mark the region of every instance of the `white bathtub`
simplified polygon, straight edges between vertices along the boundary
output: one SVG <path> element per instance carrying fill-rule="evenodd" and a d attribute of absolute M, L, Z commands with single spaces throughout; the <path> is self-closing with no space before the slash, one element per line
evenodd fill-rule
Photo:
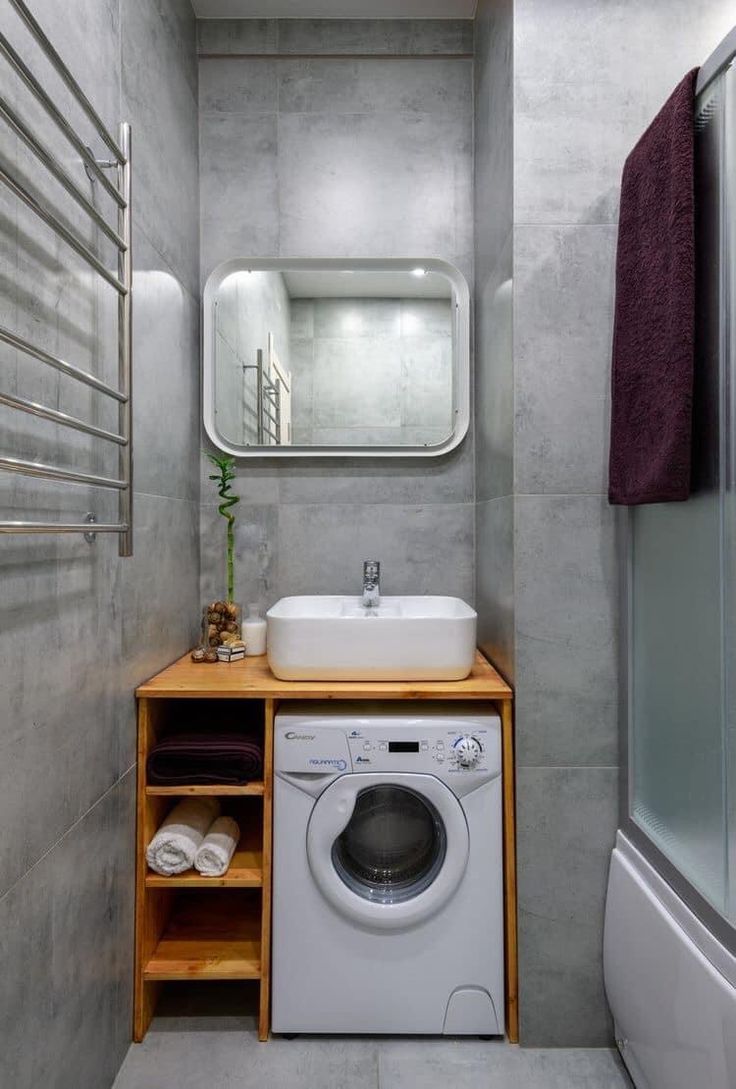
<path fill-rule="evenodd" d="M 611 861 L 607 898 L 604 937 L 604 971 L 606 990 L 622 1055 L 637 1089 L 736 1089 L 736 959 L 722 946 L 620 831 Z"/>

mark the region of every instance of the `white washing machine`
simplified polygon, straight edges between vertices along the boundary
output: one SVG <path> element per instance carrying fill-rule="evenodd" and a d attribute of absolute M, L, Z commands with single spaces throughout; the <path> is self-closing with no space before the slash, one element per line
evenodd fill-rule
<path fill-rule="evenodd" d="M 504 1032 L 502 825 L 502 768 L 500 719 L 487 705 L 405 704 L 314 703 L 289 706 L 277 714 L 275 729 L 273 944 L 273 1031 L 284 1033 L 458 1034 L 496 1035 Z"/>

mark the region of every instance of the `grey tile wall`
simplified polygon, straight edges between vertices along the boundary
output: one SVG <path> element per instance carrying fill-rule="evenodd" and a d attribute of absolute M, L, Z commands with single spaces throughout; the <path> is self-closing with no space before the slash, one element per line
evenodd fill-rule
<path fill-rule="evenodd" d="M 473 23 L 469 20 L 435 19 L 281 19 L 214 19 L 198 21 L 199 54 L 345 54 L 404 55 L 473 54 Z"/>
<path fill-rule="evenodd" d="M 474 223 L 475 227 L 475 365 L 476 590 L 480 646 L 510 680 L 514 676 L 513 465 L 513 412 L 514 390 L 512 328 L 513 241 L 512 237 L 513 163 L 512 60 L 513 32 L 513 5 L 511 0 L 480 0 L 475 23 Z"/>
<path fill-rule="evenodd" d="M 468 51 L 470 23 L 400 21 L 401 25 L 288 20 L 284 22 L 200 22 L 200 50 L 207 53 L 259 53 L 258 58 L 200 59 L 201 271 L 203 280 L 218 262 L 236 256 L 438 256 L 453 262 L 472 281 L 472 60 L 460 55 Z M 253 459 L 237 465 L 239 594 L 245 602 L 259 596 L 268 605 L 285 592 L 351 591 L 358 585 L 363 557 L 373 550 L 383 559 L 385 591 L 405 592 L 422 588 L 473 598 L 474 534 L 472 514 L 474 479 L 473 441 L 470 435 L 457 451 L 436 460 L 289 459 L 276 465 Z M 202 466 L 202 596 L 222 592 L 222 531 L 212 513 L 215 496 Z M 397 53 L 424 52 L 428 57 L 381 57 L 387 49 Z M 318 58 L 322 52 L 345 54 L 337 59 Z M 282 56 L 290 52 L 311 54 L 307 59 Z"/>
<path fill-rule="evenodd" d="M 199 485 L 197 68 L 194 19 L 188 0 L 73 0 L 65 5 L 39 0 L 32 10 L 113 131 L 122 118 L 133 124 L 135 556 L 121 560 L 114 536 L 101 536 L 92 547 L 76 536 L 4 537 L 0 540 L 0 671 L 0 815 L 4 830 L 0 852 L 0 916 L 4 969 L 0 992 L 0 1083 L 24 1089 L 102 1089 L 111 1084 L 129 1043 L 131 1019 L 135 717 L 133 687 L 186 649 L 194 638 L 199 600 Z M 0 307 L 4 321 L 32 340 L 111 381 L 116 381 L 115 303 L 111 293 L 50 232 L 3 193 L 0 199 Z M 115 450 L 18 414 L 2 418 L 7 451 L 104 473 L 115 473 Z M 7 477 L 0 481 L 2 517 L 78 519 L 91 508 L 104 520 L 116 517 L 115 500 L 108 493 Z M 3 382 L 21 393 L 110 427 L 117 421 L 99 397 L 3 346 L 0 355 Z M 110 257 L 81 214 L 46 182 L 31 157 L 2 131 L 2 153 L 91 243 Z M 59 83 L 49 76 L 18 21 L 9 11 L 2 29 L 49 84 L 65 113 L 99 152 L 103 151 Z M 3 89 L 86 188 L 86 175 L 43 114 L 10 78 Z"/>
<path fill-rule="evenodd" d="M 602 984 L 602 919 L 607 866 L 616 826 L 617 703 L 615 518 L 606 501 L 609 367 L 619 180 L 625 156 L 679 79 L 710 52 L 733 23 L 733 7 L 724 0 L 665 0 L 599 5 L 570 0 L 516 0 L 514 38 L 514 534 L 521 984 L 520 995 L 522 1041 L 528 1044 L 597 1046 L 611 1042 L 611 1027 Z"/>

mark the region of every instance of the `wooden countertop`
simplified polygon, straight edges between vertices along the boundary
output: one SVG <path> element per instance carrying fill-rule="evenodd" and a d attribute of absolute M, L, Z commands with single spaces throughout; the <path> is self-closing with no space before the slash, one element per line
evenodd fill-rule
<path fill-rule="evenodd" d="M 269 698 L 292 699 L 390 699 L 394 700 L 451 699 L 463 700 L 484 699 L 509 700 L 513 695 L 512 690 L 489 662 L 477 651 L 475 663 L 469 677 L 461 681 L 418 681 L 408 682 L 386 681 L 369 682 L 361 681 L 281 681 L 274 676 L 268 665 L 266 656 L 253 657 L 234 663 L 193 663 L 188 653 L 136 689 L 136 696 L 148 698 Z"/>

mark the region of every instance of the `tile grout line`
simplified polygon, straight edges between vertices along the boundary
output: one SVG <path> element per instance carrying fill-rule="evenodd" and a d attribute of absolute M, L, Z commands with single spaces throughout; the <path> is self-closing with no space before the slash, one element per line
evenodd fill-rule
<path fill-rule="evenodd" d="M 0 904 L 53 852 L 57 849 L 70 834 L 108 797 L 123 781 L 134 770 L 136 765 L 132 764 L 129 768 L 120 775 L 58 838 L 55 842 L 46 849 L 5 891 L 0 897 Z"/>

